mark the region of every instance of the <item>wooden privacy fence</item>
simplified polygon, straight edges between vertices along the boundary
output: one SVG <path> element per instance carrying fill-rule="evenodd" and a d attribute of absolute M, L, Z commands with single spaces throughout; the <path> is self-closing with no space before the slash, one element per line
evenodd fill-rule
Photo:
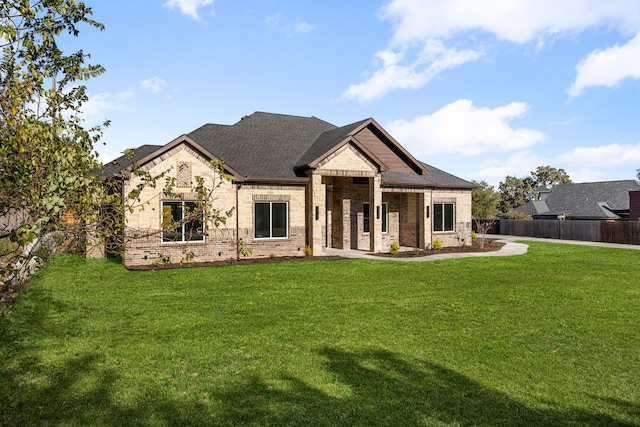
<path fill-rule="evenodd" d="M 499 234 L 569 240 L 576 240 L 600 242 L 630 244 L 640 244 L 640 222 L 636 221 L 630 222 L 614 221 L 564 220 L 500 220 Z"/>

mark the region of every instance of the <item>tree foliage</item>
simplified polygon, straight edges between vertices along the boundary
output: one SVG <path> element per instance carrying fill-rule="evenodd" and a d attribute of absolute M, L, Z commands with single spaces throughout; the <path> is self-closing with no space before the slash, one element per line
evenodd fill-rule
<path fill-rule="evenodd" d="M 533 179 L 530 177 L 519 178 L 511 176 L 507 176 L 504 181 L 500 182 L 499 187 L 500 200 L 499 203 L 499 210 L 504 213 L 508 212 L 517 207 L 525 204 L 529 201 L 537 198 L 537 192 L 536 192 Z"/>
<path fill-rule="evenodd" d="M 3 234 L 10 234 L 11 239 L 23 245 L 48 230 L 55 229 L 63 220 L 64 215 L 82 220 L 88 213 L 97 179 L 93 172 L 98 164 L 94 146 L 101 136 L 101 128 L 84 129 L 81 117 L 81 105 L 88 100 L 85 87 L 78 83 L 103 73 L 104 69 L 99 65 L 84 64 L 88 56 L 81 51 L 66 54 L 59 48 L 58 39 L 65 35 L 77 36 L 81 25 L 103 29 L 103 25 L 91 19 L 91 9 L 73 0 L 4 0 L 0 6 L 0 47 L 3 51 L 0 66 L 0 217 L 9 219 L 4 224 Z M 10 220 L 17 217 L 21 219 L 19 223 Z"/>
<path fill-rule="evenodd" d="M 483 219 L 491 219 L 496 218 L 499 213 L 498 206 L 500 199 L 499 193 L 495 191 L 494 187 L 490 185 L 485 181 L 475 182 L 477 181 L 472 181 L 476 186 L 472 191 L 472 214 L 474 218 Z"/>
<path fill-rule="evenodd" d="M 569 183 L 573 183 L 569 176 L 564 169 L 557 169 L 553 167 L 549 166 L 539 166 L 536 170 L 531 172 L 531 177 L 533 180 L 533 184 L 536 189 L 541 186 L 564 184 Z"/>
<path fill-rule="evenodd" d="M 99 177 L 101 169 L 94 147 L 101 137 L 103 125 L 86 129 L 82 117 L 82 105 L 88 101 L 86 87 L 80 83 L 104 73 L 103 66 L 84 63 L 90 56 L 81 51 L 66 53 L 58 46 L 61 37 L 77 37 L 82 26 L 102 30 L 105 26 L 92 19 L 92 9 L 77 0 L 4 0 L 0 5 L 0 47 L 2 54 L 0 65 L 0 237 L 8 235 L 19 248 L 50 231 L 63 230 L 95 245 L 110 244 L 119 250 L 127 244 L 126 239 L 149 236 L 127 229 L 125 213 L 144 209 L 150 202 L 141 199 L 144 188 L 160 186 L 167 196 L 178 197 L 174 190 L 176 182 L 170 170 L 154 175 L 134 164 L 112 177 Z M 225 172 L 223 162 L 212 161 L 210 176 L 195 177 L 192 193 L 197 195 L 195 207 L 183 221 L 189 221 L 200 216 L 205 233 L 209 227 L 218 228 L 232 214 L 232 210 L 222 211 L 216 208 L 213 193 L 228 176 Z M 131 175 L 135 176 L 140 184 L 127 194 L 123 194 L 122 181 Z M 134 155 L 134 150 L 127 150 L 127 155 Z"/>
<path fill-rule="evenodd" d="M 542 186 L 562 184 L 572 182 L 569 176 L 564 169 L 559 169 L 549 166 L 539 166 L 535 171 L 531 171 L 529 176 L 521 178 L 511 176 L 507 176 L 499 185 L 499 194 L 500 198 L 499 205 L 499 210 L 504 213 L 511 212 L 513 209 L 523 205 L 530 201 L 539 199 L 538 187 Z"/>

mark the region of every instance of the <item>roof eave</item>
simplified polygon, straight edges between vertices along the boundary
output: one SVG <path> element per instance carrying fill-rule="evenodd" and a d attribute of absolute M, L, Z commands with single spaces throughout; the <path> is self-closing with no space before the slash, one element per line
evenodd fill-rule
<path fill-rule="evenodd" d="M 244 177 L 242 181 L 238 181 L 241 183 L 248 184 L 274 184 L 283 185 L 281 184 L 290 185 L 306 185 L 309 181 L 309 177 L 291 178 L 258 178 Z"/>
<path fill-rule="evenodd" d="M 398 181 L 385 181 L 380 185 L 383 187 L 393 187 L 416 188 L 431 188 L 454 189 L 467 189 L 471 190 L 477 187 L 477 186 L 447 184 L 427 183 L 422 184 L 420 183 L 409 183 Z"/>
<path fill-rule="evenodd" d="M 210 159 L 210 160 L 219 158 L 206 149 L 186 134 L 183 134 L 170 142 L 159 149 L 140 159 L 136 164 L 142 166 L 179 145 L 183 143 L 187 143 L 204 157 Z M 233 178 L 233 180 L 240 181 L 244 179 L 243 175 L 232 167 L 225 163 L 223 167 Z M 124 171 L 131 172 L 133 165 L 132 165 L 122 170 Z"/>
<path fill-rule="evenodd" d="M 389 170 L 389 167 L 365 147 L 350 133 L 347 138 L 343 139 L 340 143 L 336 144 L 332 149 L 324 153 L 320 156 L 305 165 L 298 165 L 293 168 L 297 170 L 316 169 L 320 163 L 332 153 L 333 153 L 350 143 L 352 144 L 374 163 L 375 163 L 381 172 L 385 172 Z"/>

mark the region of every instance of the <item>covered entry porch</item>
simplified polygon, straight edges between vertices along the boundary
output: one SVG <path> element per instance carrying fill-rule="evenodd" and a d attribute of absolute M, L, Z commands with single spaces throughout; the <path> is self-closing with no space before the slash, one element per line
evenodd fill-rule
<path fill-rule="evenodd" d="M 430 216 L 429 207 L 431 203 L 430 193 L 424 189 L 398 188 L 382 188 L 380 174 L 372 174 L 365 176 L 361 173 L 339 175 L 322 175 L 316 178 L 316 196 L 325 196 L 316 198 L 317 221 L 319 228 L 316 235 L 322 242 L 314 241 L 314 251 L 325 248 L 358 250 L 376 252 L 388 252 L 391 242 L 397 242 L 401 246 L 416 248 L 425 248 L 430 246 L 431 238 Z"/>

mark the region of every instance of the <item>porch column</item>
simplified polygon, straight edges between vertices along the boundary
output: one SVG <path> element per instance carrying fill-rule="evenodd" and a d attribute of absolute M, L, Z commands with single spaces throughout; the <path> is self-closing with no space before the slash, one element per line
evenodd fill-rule
<path fill-rule="evenodd" d="M 324 251 L 326 235 L 325 233 L 326 221 L 326 191 L 325 186 L 322 182 L 322 176 L 314 171 L 311 177 L 310 190 L 309 229 L 309 244 L 313 250 L 313 255 L 322 255 Z"/>
<path fill-rule="evenodd" d="M 429 220 L 427 217 L 427 196 L 424 192 L 417 194 L 418 201 L 417 202 L 417 216 L 416 220 L 418 225 L 418 244 L 419 248 L 423 249 L 428 246 L 427 239 L 428 222 Z"/>
<path fill-rule="evenodd" d="M 432 218 L 433 214 L 432 209 L 432 202 L 431 191 L 424 191 L 422 199 L 423 203 L 422 204 L 424 209 L 422 219 L 422 229 L 421 238 L 422 248 L 430 248 L 432 243 Z"/>
<path fill-rule="evenodd" d="M 369 180 L 369 202 L 370 210 L 369 214 L 370 218 L 370 251 L 375 253 L 382 252 L 382 191 L 380 186 L 381 182 L 381 177 L 378 174 Z"/>

